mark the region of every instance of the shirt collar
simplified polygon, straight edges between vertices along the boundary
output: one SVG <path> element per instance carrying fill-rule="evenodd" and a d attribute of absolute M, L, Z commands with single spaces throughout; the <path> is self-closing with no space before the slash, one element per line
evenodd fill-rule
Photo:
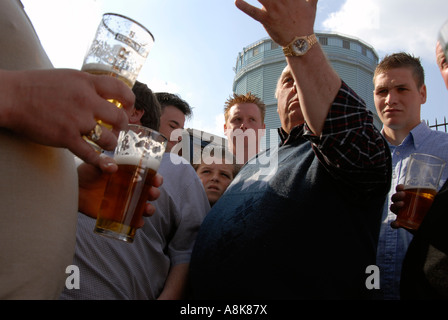
<path fill-rule="evenodd" d="M 284 145 L 291 141 L 296 141 L 299 137 L 303 136 L 304 130 L 304 124 L 294 126 L 289 134 L 281 127 L 277 129 L 280 137 L 281 141 L 280 145 Z"/>
<path fill-rule="evenodd" d="M 431 133 L 431 130 L 423 120 L 422 122 L 410 131 L 410 135 L 413 139 L 412 140 L 415 148 L 419 148 L 424 142 L 425 141 L 427 141 L 428 137 Z"/>
<path fill-rule="evenodd" d="M 412 129 L 400 145 L 404 146 L 405 145 L 411 145 L 416 149 L 421 146 L 431 133 L 431 130 L 424 121 L 420 121 L 422 122 Z M 388 143 L 390 147 L 395 148 L 394 146 L 389 143 Z"/>

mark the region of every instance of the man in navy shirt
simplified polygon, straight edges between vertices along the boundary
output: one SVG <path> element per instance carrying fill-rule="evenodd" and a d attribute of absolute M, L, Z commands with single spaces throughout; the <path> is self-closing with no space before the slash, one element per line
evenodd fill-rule
<path fill-rule="evenodd" d="M 241 0 L 235 2 L 241 10 L 262 23 L 273 40 L 283 47 L 288 64 L 278 81 L 276 94 L 281 125 L 280 134 L 282 142 L 278 149 L 262 152 L 246 164 L 205 219 L 198 234 L 190 266 L 193 299 L 246 299 L 369 298 L 373 294 L 366 285 L 366 269 L 375 263 L 375 259 L 382 205 L 390 186 L 391 160 L 385 141 L 373 124 L 372 114 L 366 108 L 365 104 L 339 77 L 329 64 L 313 33 L 317 2 L 310 0 L 284 1 L 266 0 L 262 9 L 254 7 Z"/>

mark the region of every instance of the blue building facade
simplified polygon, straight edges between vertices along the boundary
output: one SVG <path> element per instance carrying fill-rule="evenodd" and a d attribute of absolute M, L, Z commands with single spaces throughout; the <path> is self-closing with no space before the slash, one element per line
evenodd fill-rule
<path fill-rule="evenodd" d="M 277 111 L 277 102 L 275 98 L 275 90 L 278 78 L 286 65 L 286 61 L 281 47 L 269 38 L 264 38 L 247 46 L 238 54 L 234 68 L 235 74 L 233 89 L 234 93 L 243 94 L 251 92 L 261 98 L 266 105 L 266 115 L 265 119 L 266 129 L 273 129 L 281 126 Z M 380 129 L 382 125 L 376 112 L 373 97 L 373 74 L 379 60 L 377 53 L 371 46 L 359 39 L 333 32 L 315 32 L 321 46 L 332 66 L 339 75 L 366 103 L 368 108 L 373 112 L 375 119 L 375 126 Z M 267 135 L 263 142 L 269 147 L 270 136 L 267 130 Z"/>

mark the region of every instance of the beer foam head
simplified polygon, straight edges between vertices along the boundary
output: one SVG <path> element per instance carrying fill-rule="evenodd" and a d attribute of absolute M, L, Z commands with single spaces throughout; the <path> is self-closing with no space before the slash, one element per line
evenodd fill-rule
<path fill-rule="evenodd" d="M 116 155 L 115 154 L 114 159 L 116 161 L 117 165 L 134 165 L 136 166 L 140 164 L 142 167 L 147 168 L 154 169 L 152 170 L 157 171 L 160 165 L 160 161 L 156 159 L 149 157 L 144 158 L 142 162 L 141 163 L 142 157 L 137 156 L 133 155 Z"/>
<path fill-rule="evenodd" d="M 117 73 L 117 71 L 114 71 L 114 70 L 111 65 L 109 65 L 98 63 L 87 63 L 82 66 L 82 71 L 87 71 L 85 72 L 92 71 L 96 71 L 113 72 Z"/>

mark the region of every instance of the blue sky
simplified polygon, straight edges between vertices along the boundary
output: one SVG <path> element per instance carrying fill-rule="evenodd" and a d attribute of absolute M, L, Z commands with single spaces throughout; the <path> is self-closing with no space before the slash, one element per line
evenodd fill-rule
<path fill-rule="evenodd" d="M 186 127 L 198 129 L 223 136 L 223 104 L 232 93 L 232 85 L 235 74 L 233 70 L 238 53 L 246 46 L 268 35 L 263 27 L 235 7 L 232 0 L 27 0 L 21 0 L 47 52 L 55 67 L 80 69 L 85 51 L 93 37 L 102 14 L 106 12 L 120 13 L 136 20 L 147 27 L 155 36 L 155 43 L 141 72 L 138 79 L 146 83 L 155 91 L 165 91 L 177 93 L 193 107 L 193 118 L 186 123 Z M 426 73 L 426 83 L 428 87 L 428 101 L 422 108 L 422 118 L 434 122 L 435 117 L 442 121 L 444 116 L 448 116 L 448 95 L 435 62 L 435 45 L 438 30 L 448 18 L 448 0 L 319 0 L 315 27 L 316 31 L 334 31 L 357 37 L 374 47 L 381 58 L 387 53 L 405 51 L 421 57 Z M 249 0 L 252 5 L 260 6 L 257 0 Z"/>

